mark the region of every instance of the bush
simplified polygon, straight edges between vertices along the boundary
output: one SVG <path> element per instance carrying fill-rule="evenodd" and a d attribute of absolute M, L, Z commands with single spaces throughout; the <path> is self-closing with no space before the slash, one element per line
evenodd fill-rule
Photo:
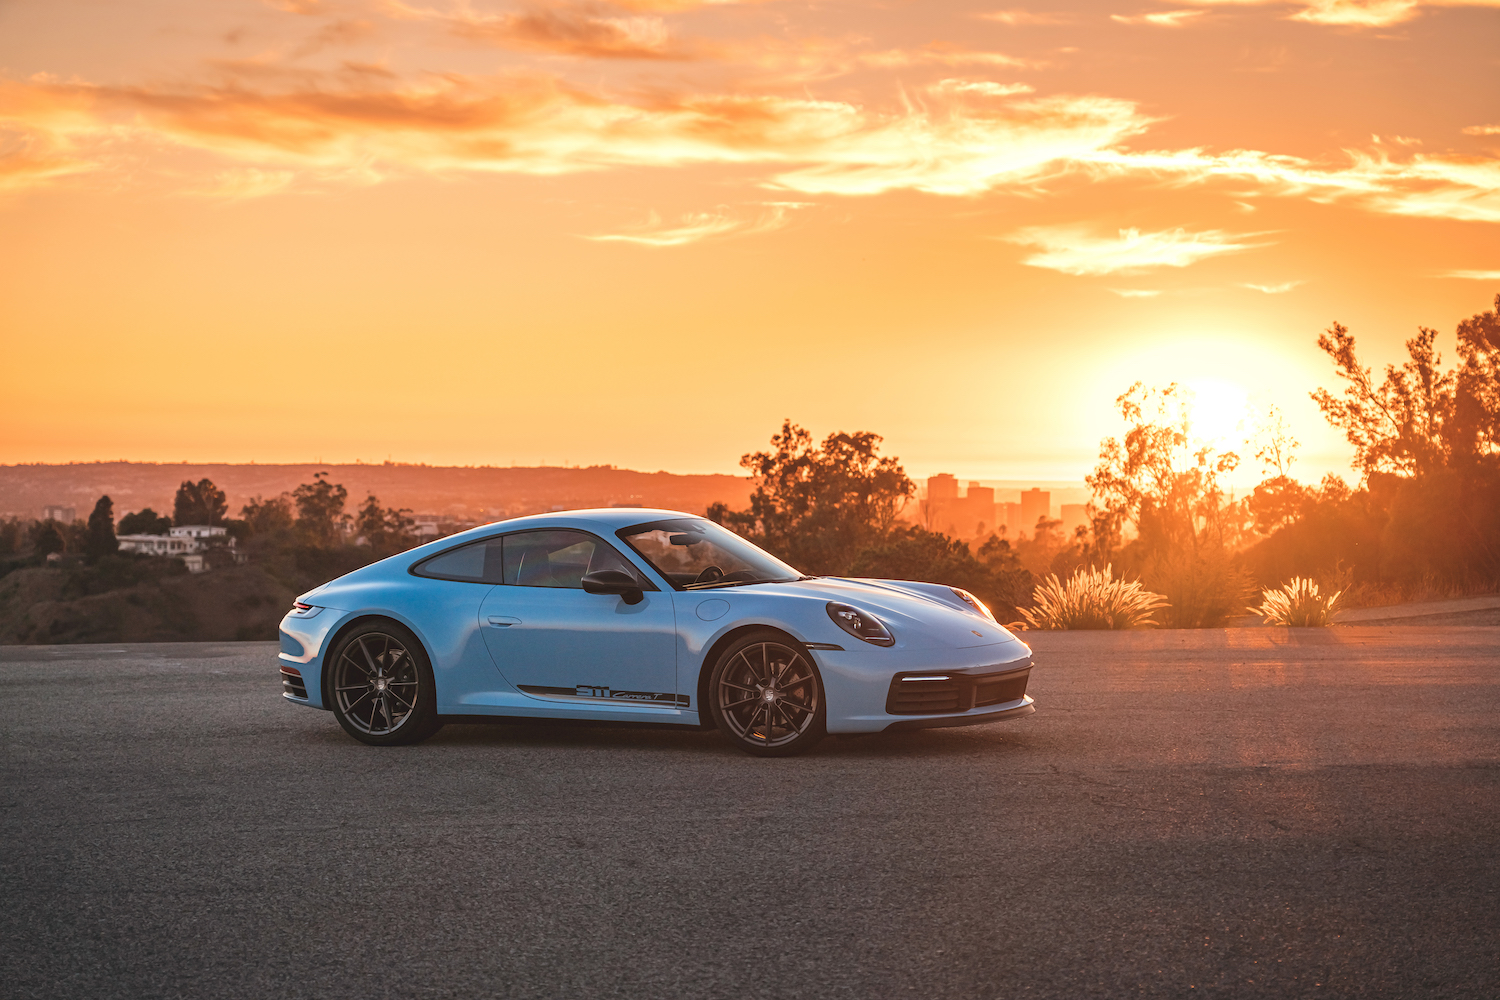
<path fill-rule="evenodd" d="M 1138 581 L 1113 580 L 1111 566 L 1106 565 L 1102 570 L 1080 568 L 1064 584 L 1052 573 L 1034 591 L 1035 608 L 1020 610 L 1021 614 L 1031 628 L 1045 630 L 1121 629 L 1153 627 L 1158 624 L 1153 617 L 1154 612 L 1167 607 L 1167 601 L 1162 595 L 1146 591 Z"/>
<path fill-rule="evenodd" d="M 1263 617 L 1265 624 L 1298 627 L 1321 627 L 1331 625 L 1333 616 L 1339 608 L 1343 590 L 1327 595 L 1322 594 L 1317 583 L 1310 579 L 1296 577 L 1281 588 L 1264 590 L 1262 605 L 1247 609 Z"/>
<path fill-rule="evenodd" d="M 1143 581 L 1155 591 L 1163 595 L 1168 603 L 1161 624 L 1170 628 L 1222 628 L 1231 617 L 1237 616 L 1244 604 L 1253 594 L 1253 584 L 1224 551 L 1208 549 L 1198 554 L 1187 552 L 1166 554 L 1147 561 L 1142 574 Z"/>

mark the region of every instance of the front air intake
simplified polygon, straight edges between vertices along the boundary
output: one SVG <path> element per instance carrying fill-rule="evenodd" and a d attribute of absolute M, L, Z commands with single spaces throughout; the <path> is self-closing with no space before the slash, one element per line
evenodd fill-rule
<path fill-rule="evenodd" d="M 280 670 L 283 686 L 283 695 L 302 700 L 307 700 L 308 696 L 305 682 L 300 672 L 292 668 L 282 666 Z"/>
<path fill-rule="evenodd" d="M 886 703 L 886 713 L 894 715 L 917 715 L 966 712 L 974 708 L 991 706 L 1018 700 L 1025 695 L 1031 665 L 1028 660 L 1019 667 L 1012 666 L 982 674 L 927 672 L 910 672 L 898 674 L 893 678 Z"/>

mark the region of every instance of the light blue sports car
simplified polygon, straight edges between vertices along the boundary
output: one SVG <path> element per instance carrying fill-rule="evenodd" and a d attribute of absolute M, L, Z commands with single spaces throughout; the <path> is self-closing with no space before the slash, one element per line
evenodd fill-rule
<path fill-rule="evenodd" d="M 669 510 L 609 508 L 529 516 L 493 523 L 430 543 L 354 571 L 303 595 L 281 623 L 281 672 L 285 699 L 332 712 L 347 733 L 372 746 L 413 743 L 432 735 L 445 722 L 538 718 L 715 727 L 752 755 L 781 756 L 804 752 L 824 735 L 995 722 L 1031 714 L 1034 702 L 1025 693 L 1032 662 L 1029 648 L 996 622 L 984 604 L 966 591 L 935 584 L 806 576 L 712 520 Z"/>

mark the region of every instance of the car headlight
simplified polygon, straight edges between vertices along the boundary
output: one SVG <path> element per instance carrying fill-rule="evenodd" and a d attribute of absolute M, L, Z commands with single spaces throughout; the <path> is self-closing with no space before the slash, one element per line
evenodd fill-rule
<path fill-rule="evenodd" d="M 880 621 L 872 615 L 848 604 L 833 602 L 829 602 L 826 606 L 827 614 L 840 628 L 863 641 L 880 646 L 892 646 L 895 640 L 888 628 Z"/>
<path fill-rule="evenodd" d="M 954 594 L 990 621 L 998 623 L 998 621 L 988 607 L 973 594 L 961 588 L 950 587 Z"/>

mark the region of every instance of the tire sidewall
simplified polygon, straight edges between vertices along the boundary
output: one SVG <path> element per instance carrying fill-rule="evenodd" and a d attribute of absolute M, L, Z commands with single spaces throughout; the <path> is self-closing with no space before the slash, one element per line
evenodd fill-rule
<path fill-rule="evenodd" d="M 442 726 L 436 712 L 435 680 L 429 656 L 422 644 L 409 629 L 397 622 L 387 619 L 369 619 L 360 623 L 343 635 L 333 649 L 329 661 L 329 693 L 328 704 L 339 724 L 348 735 L 365 744 L 375 746 L 409 745 L 426 739 Z M 394 733 L 378 735 L 368 734 L 352 724 L 337 704 L 337 665 L 345 650 L 362 636 L 381 633 L 390 635 L 402 642 L 417 667 L 419 685 L 414 711 Z"/>
<path fill-rule="evenodd" d="M 712 719 L 717 729 L 737 748 L 752 755 L 762 757 L 785 757 L 798 755 L 810 749 L 826 735 L 826 694 L 820 671 L 814 659 L 801 643 L 785 633 L 769 629 L 747 633 L 735 641 L 720 654 L 712 669 L 707 692 Z M 751 743 L 736 735 L 720 710 L 718 694 L 720 679 L 734 657 L 746 647 L 771 642 L 788 647 L 798 653 L 810 666 L 817 689 L 817 707 L 812 724 L 794 741 L 775 747 L 768 747 Z"/>

